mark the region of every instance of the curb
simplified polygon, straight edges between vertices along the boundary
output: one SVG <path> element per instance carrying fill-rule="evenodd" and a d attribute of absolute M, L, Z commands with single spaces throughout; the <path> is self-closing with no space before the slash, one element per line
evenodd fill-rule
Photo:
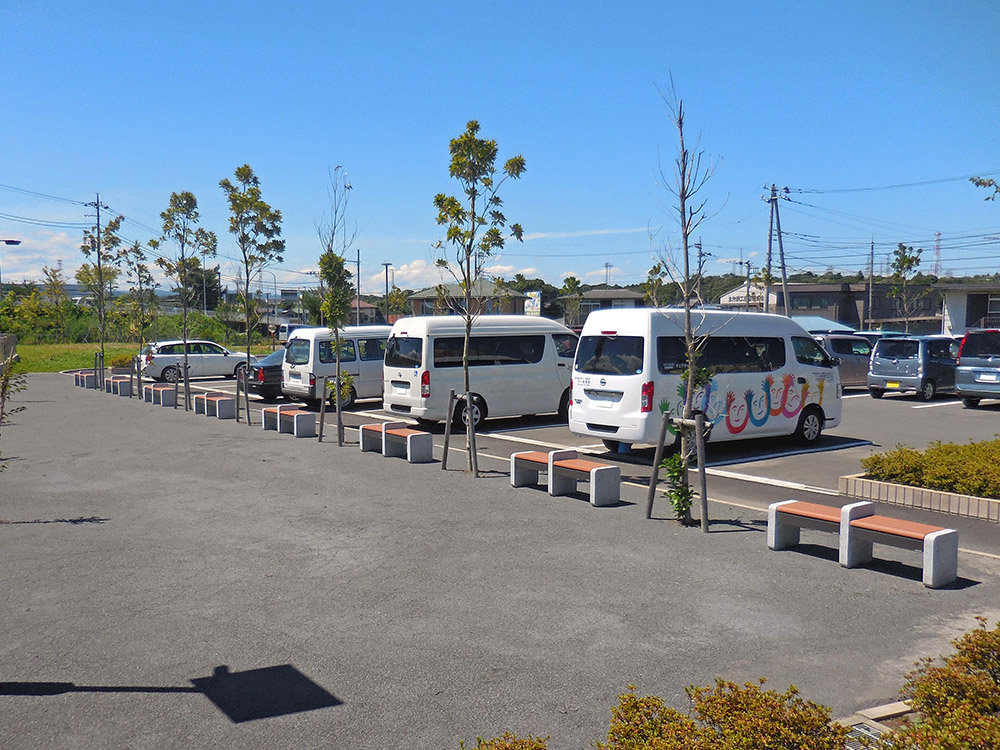
<path fill-rule="evenodd" d="M 865 478 L 863 474 L 840 476 L 838 487 L 840 493 L 851 498 L 874 501 L 919 509 L 937 511 L 970 518 L 1000 523 L 1000 500 L 973 496 L 884 482 Z"/>

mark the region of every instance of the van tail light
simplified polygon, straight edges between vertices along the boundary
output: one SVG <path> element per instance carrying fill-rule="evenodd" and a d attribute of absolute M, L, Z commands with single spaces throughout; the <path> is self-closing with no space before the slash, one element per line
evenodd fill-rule
<path fill-rule="evenodd" d="M 265 376 L 263 368 L 259 368 L 257 371 L 257 381 L 263 383 L 265 380 Z"/>
<path fill-rule="evenodd" d="M 654 382 L 650 381 L 645 383 L 641 387 L 641 395 L 640 412 L 651 412 L 653 407 Z"/>
<path fill-rule="evenodd" d="M 430 376 L 429 371 L 423 371 L 421 375 L 420 386 L 420 394 L 421 398 L 429 398 L 430 394 Z"/>

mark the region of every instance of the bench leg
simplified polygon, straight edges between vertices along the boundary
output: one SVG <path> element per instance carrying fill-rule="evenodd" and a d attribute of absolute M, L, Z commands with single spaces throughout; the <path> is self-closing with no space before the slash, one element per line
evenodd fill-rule
<path fill-rule="evenodd" d="M 926 587 L 937 588 L 945 586 L 957 580 L 958 554 L 958 531 L 951 529 L 944 529 L 927 535 L 924 540 L 923 557 L 923 582 Z"/>
<path fill-rule="evenodd" d="M 406 457 L 406 445 L 404 441 L 395 436 L 384 435 L 383 440 L 382 451 L 383 457 Z"/>
<path fill-rule="evenodd" d="M 608 466 L 590 469 L 590 503 L 596 507 L 603 507 L 617 505 L 620 501 L 620 468 L 616 466 Z"/>
<path fill-rule="evenodd" d="M 159 401 L 161 406 L 167 407 L 171 407 L 175 406 L 176 402 L 175 392 L 172 390 L 166 390 L 164 391 L 159 391 L 160 399 Z"/>
<path fill-rule="evenodd" d="M 262 426 L 263 430 L 277 430 L 278 417 L 276 413 L 262 410 Z"/>
<path fill-rule="evenodd" d="M 850 522 L 855 519 L 875 515 L 875 506 L 872 502 L 863 501 L 846 505 L 841 508 L 839 544 L 839 562 L 842 567 L 855 567 L 871 560 L 872 556 L 872 546 L 870 542 L 866 547 L 855 539 L 856 535 L 850 531 Z M 856 550 L 852 554 L 852 547 Z M 861 556 L 855 559 L 856 554 Z"/>
<path fill-rule="evenodd" d="M 566 495 L 575 492 L 577 488 L 577 480 L 572 476 L 560 473 L 558 468 L 553 467 L 548 476 L 548 494 L 551 496 L 557 496 Z"/>
<path fill-rule="evenodd" d="M 305 414 L 293 416 L 293 433 L 295 437 L 316 437 L 316 425 L 315 416 L 311 414 Z"/>
<path fill-rule="evenodd" d="M 429 433 L 421 433 L 407 436 L 406 452 L 408 463 L 427 463 L 433 461 L 433 439 Z"/>
<path fill-rule="evenodd" d="M 216 402 L 215 412 L 218 419 L 235 419 L 235 399 L 227 399 L 225 400 Z"/>
<path fill-rule="evenodd" d="M 359 431 L 359 436 L 360 450 L 363 452 L 381 452 L 382 446 L 382 439 L 381 430 L 377 430 L 368 429 L 363 425 Z"/>
<path fill-rule="evenodd" d="M 776 550 L 786 549 L 799 543 L 800 535 L 800 529 L 797 525 L 785 522 L 785 516 L 780 511 L 780 506 L 796 501 L 788 500 L 770 504 L 768 508 L 767 541 L 769 549 Z"/>
<path fill-rule="evenodd" d="M 521 487 L 538 483 L 539 470 L 526 462 L 520 461 L 516 452 L 510 456 L 510 478 L 511 486 L 516 487 Z"/>

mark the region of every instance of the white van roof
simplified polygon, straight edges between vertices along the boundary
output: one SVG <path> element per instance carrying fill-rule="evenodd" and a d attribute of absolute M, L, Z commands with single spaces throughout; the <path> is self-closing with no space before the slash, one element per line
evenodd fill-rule
<path fill-rule="evenodd" d="M 368 336 L 373 337 L 388 336 L 392 326 L 382 325 L 371 325 L 369 326 L 347 326 L 340 329 L 340 337 L 361 337 Z M 290 339 L 296 338 L 301 339 L 315 339 L 334 338 L 334 331 L 328 327 L 301 327 L 296 329 L 289 335 Z"/>
<path fill-rule="evenodd" d="M 480 333 L 491 332 L 505 333 L 513 330 L 540 333 L 573 333 L 570 329 L 556 321 L 538 316 L 518 315 L 480 315 L 473 320 L 472 330 Z M 449 334 L 465 334 L 465 318 L 454 314 L 446 316 L 412 316 L 399 319 L 392 325 L 392 335 L 404 335 L 415 336 Z"/>
<path fill-rule="evenodd" d="M 611 332 L 626 334 L 640 334 L 650 330 L 656 335 L 684 335 L 685 313 L 682 307 L 634 308 L 597 310 L 590 313 L 585 322 L 582 335 L 598 335 Z M 809 335 L 797 322 L 783 315 L 695 308 L 691 312 L 691 321 L 695 335 L 717 334 L 734 335 Z"/>

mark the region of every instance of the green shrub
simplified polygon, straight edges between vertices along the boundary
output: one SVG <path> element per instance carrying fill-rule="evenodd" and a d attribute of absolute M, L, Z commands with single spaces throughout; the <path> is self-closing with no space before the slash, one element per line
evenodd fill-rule
<path fill-rule="evenodd" d="M 955 652 L 938 660 L 926 659 L 918 662 L 916 669 L 907 675 L 907 681 L 901 692 L 912 708 L 919 713 L 919 721 L 898 729 L 874 745 L 881 750 L 930 750 L 991 749 L 1000 748 L 1000 624 L 988 631 L 986 618 L 977 617 L 980 626 L 952 641 Z"/>
<path fill-rule="evenodd" d="M 529 736 L 521 738 L 509 731 L 500 736 L 485 741 L 482 737 L 477 738 L 475 750 L 547 750 L 547 738 L 541 738 Z M 466 747 L 464 742 L 460 741 L 459 746 L 460 750 Z"/>
<path fill-rule="evenodd" d="M 938 490 L 1000 499 L 1000 438 L 989 441 L 961 444 L 934 442 L 924 451 L 901 445 L 890 451 L 872 455 L 861 460 L 866 478 Z"/>
<path fill-rule="evenodd" d="M 633 686 L 619 696 L 619 705 L 613 708 L 607 743 L 596 742 L 597 750 L 755 750 L 759 748 L 795 748 L 799 750 L 844 750 L 848 729 L 831 721 L 829 708 L 798 698 L 798 690 L 792 685 L 783 693 L 761 689 L 764 681 L 741 685 L 718 678 L 712 687 L 688 687 L 686 691 L 692 705 L 693 718 L 671 709 L 655 696 L 637 697 Z"/>

